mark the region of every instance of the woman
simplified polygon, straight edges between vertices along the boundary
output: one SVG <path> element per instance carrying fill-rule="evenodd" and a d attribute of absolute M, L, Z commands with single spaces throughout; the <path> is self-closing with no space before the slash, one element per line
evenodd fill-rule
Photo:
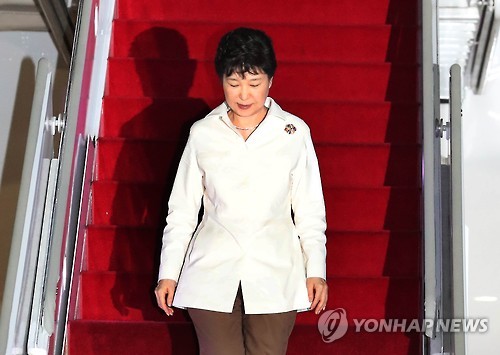
<path fill-rule="evenodd" d="M 187 309 L 196 329 L 201 354 L 285 354 L 297 311 L 314 310 L 316 314 L 325 309 L 327 300 L 325 230 L 325 210 L 318 165 L 308 126 L 299 118 L 283 110 L 268 96 L 277 65 L 271 39 L 262 31 L 240 27 L 222 37 L 217 50 L 215 65 L 225 96 L 225 102 L 191 127 L 190 135 L 179 166 L 169 202 L 169 211 L 164 232 L 158 285 L 155 291 L 159 307 L 168 315 L 174 314 L 173 306 Z M 198 211 L 203 204 L 203 218 L 198 226 Z"/>

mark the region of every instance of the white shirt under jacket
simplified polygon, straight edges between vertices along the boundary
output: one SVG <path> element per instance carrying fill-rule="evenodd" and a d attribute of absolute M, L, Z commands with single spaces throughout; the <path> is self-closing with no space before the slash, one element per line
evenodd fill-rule
<path fill-rule="evenodd" d="M 265 104 L 269 109 L 266 117 L 246 142 L 234 128 L 227 114 L 228 107 L 224 103 L 191 127 L 189 138 L 180 162 L 170 199 L 166 226 L 164 230 L 159 279 L 171 279 L 179 281 L 172 305 L 179 308 L 196 308 L 231 313 L 238 287 L 241 282 L 246 314 L 257 314 L 307 310 L 310 306 L 306 286 L 306 277 L 326 277 L 326 226 L 325 209 L 318 164 L 308 126 L 299 118 L 282 110 L 275 101 L 268 97 Z M 196 230 L 198 213 L 203 199 L 204 217 Z M 286 132 L 285 127 L 291 124 L 297 130 L 291 134 Z"/>

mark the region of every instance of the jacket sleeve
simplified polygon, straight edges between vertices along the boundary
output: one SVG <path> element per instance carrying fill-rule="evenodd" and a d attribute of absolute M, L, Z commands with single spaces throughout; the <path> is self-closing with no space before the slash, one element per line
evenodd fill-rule
<path fill-rule="evenodd" d="M 292 207 L 295 225 L 299 236 L 305 263 L 306 273 L 306 277 L 320 277 L 326 279 L 326 215 L 319 168 L 318 162 L 308 128 L 304 138 L 304 146 L 299 165 L 293 175 L 292 192 Z"/>
<path fill-rule="evenodd" d="M 204 189 L 203 186 L 203 175 L 198 165 L 195 149 L 193 142 L 193 135 L 191 130 L 189 138 L 180 161 L 168 204 L 168 214 L 166 220 L 166 226 L 163 231 L 162 246 L 160 260 L 159 274 L 158 279 L 170 279 L 178 281 L 188 246 L 197 225 L 199 212 Z"/>

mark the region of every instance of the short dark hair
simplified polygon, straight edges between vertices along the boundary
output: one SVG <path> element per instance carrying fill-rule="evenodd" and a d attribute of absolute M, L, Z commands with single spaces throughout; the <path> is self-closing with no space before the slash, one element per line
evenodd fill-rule
<path fill-rule="evenodd" d="M 215 66 L 217 74 L 221 79 L 225 76 L 230 76 L 235 72 L 241 76 L 248 72 L 252 74 L 256 74 L 261 71 L 268 75 L 271 79 L 274 76 L 277 66 L 276 58 L 271 39 L 267 34 L 262 31 L 255 29 L 241 27 L 231 31 L 224 35 L 221 39 L 218 46 L 215 59 Z"/>

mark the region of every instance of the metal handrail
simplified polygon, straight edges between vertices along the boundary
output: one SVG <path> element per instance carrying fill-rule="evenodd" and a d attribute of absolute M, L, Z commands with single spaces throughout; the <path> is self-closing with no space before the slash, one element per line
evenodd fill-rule
<path fill-rule="evenodd" d="M 42 13 L 54 43 L 58 50 L 60 55 L 65 62 L 69 64 L 71 57 L 71 46 L 73 41 L 74 27 L 71 17 L 68 11 L 68 4 L 63 0 L 36 0 L 39 9 Z"/>
<path fill-rule="evenodd" d="M 440 153 L 439 141 L 436 137 L 436 121 L 440 118 L 439 105 L 440 101 L 439 92 L 438 35 L 437 17 L 438 10 L 436 1 L 422 1 L 422 81 L 423 95 L 422 100 L 423 120 L 422 124 L 423 140 L 423 164 L 422 168 L 423 192 L 424 252 L 424 278 L 423 282 L 424 296 L 424 319 L 436 321 L 439 313 L 440 295 L 440 287 L 439 282 L 441 278 L 440 273 L 438 250 L 441 230 L 441 219 L 435 217 L 441 214 L 440 196 L 438 192 L 440 187 L 440 167 L 436 156 Z M 431 339 L 436 337 L 435 328 L 428 328 L 425 335 Z"/>
<path fill-rule="evenodd" d="M 81 257 L 75 259 L 75 248 L 83 243 L 77 237 L 78 230 L 85 230 L 87 207 L 82 196 L 88 196 L 89 186 L 93 165 L 93 148 L 99 127 L 100 111 L 104 89 L 104 79 L 108 55 L 115 0 L 82 0 L 79 5 L 77 22 L 70 65 L 70 74 L 63 117 L 67 118 L 59 147 L 59 158 L 42 164 L 32 158 L 34 150 L 40 150 L 37 141 L 43 135 L 34 128 L 30 128 L 20 199 L 14 232 L 25 235 L 13 239 L 9 269 L 4 297 L 0 337 L 0 353 L 13 354 L 39 353 L 62 354 L 68 315 L 70 293 L 78 292 L 77 283 L 72 290 L 72 275 L 81 268 Z M 27 252 L 26 230 L 36 230 L 43 230 L 43 237 Z M 48 108 L 50 100 L 46 97 L 42 98 L 37 85 L 32 121 L 39 104 Z M 33 202 L 33 188 L 38 195 L 48 196 L 47 203 L 37 198 L 38 204 Z M 46 75 L 46 60 L 41 62 L 37 76 Z M 47 126 L 52 133 L 54 122 L 65 122 L 51 117 Z M 29 278 L 24 277 L 25 270 L 30 270 Z M 35 222 L 30 222 L 31 215 L 37 217 Z M 42 218 L 40 212 L 44 207 L 46 212 Z M 31 302 L 34 294 L 36 305 Z M 43 176 L 39 173 L 43 165 Z"/>
<path fill-rule="evenodd" d="M 467 67 L 466 80 L 467 85 L 470 86 L 475 94 L 480 94 L 482 90 L 493 45 L 495 36 L 499 29 L 500 25 L 500 13 L 495 10 L 495 0 L 485 0 L 478 3 L 480 18 L 475 40 L 475 44 Z"/>
<path fill-rule="evenodd" d="M 450 183 L 451 189 L 451 255 L 452 279 L 451 277 L 452 311 L 451 316 L 456 319 L 465 319 L 466 315 L 466 273 L 465 266 L 466 254 L 464 238 L 463 189 L 462 182 L 463 178 L 462 149 L 462 87 L 461 68 L 458 64 L 454 64 L 450 69 L 450 138 L 451 142 L 450 151 L 451 175 Z M 464 332 L 455 332 L 453 335 L 453 346 L 454 354 L 459 355 L 466 355 L 466 340 Z"/>
<path fill-rule="evenodd" d="M 20 190 L 13 233 L 4 295 L 2 305 L 2 317 L 0 325 L 0 351 L 7 354 L 26 354 L 27 350 L 26 340 L 30 331 L 39 325 L 30 324 L 32 304 L 42 302 L 41 296 L 37 289 L 35 282 L 38 264 L 47 258 L 47 252 L 40 248 L 46 241 L 51 220 L 45 217 L 51 213 L 53 197 L 48 182 L 54 173 L 54 136 L 53 138 L 51 96 L 53 73 L 49 63 L 46 59 L 41 59 L 38 64 L 34 97 L 23 167 Z M 39 285 L 43 284 L 44 280 L 38 277 Z"/>
<path fill-rule="evenodd" d="M 466 279 L 466 250 L 463 223 L 463 200 L 462 181 L 463 177 L 462 156 L 462 116 L 461 111 L 463 84 L 461 68 L 457 63 L 450 68 L 449 85 L 450 92 L 449 97 L 450 114 L 449 121 L 445 124 L 439 124 L 439 138 L 443 137 L 446 132 L 446 140 L 441 141 L 447 152 L 440 167 L 441 177 L 440 187 L 441 213 L 435 217 L 441 221 L 442 229 L 440 239 L 436 240 L 436 259 L 439 272 L 436 273 L 438 287 L 437 294 L 442 296 L 437 298 L 437 307 L 439 320 L 465 319 L 467 315 L 466 308 L 466 292 L 467 288 Z M 447 332 L 439 328 L 434 334 L 434 338 L 430 342 L 430 353 L 466 355 L 466 338 L 464 332 Z"/>
<path fill-rule="evenodd" d="M 71 305 L 70 299 L 74 271 L 81 267 L 75 261 L 75 249 L 79 244 L 77 237 L 80 224 L 85 223 L 87 210 L 82 208 L 81 198 L 85 193 L 84 175 L 87 164 L 89 144 L 93 144 L 93 139 L 88 139 L 97 135 L 104 89 L 101 78 L 94 75 L 97 70 L 102 77 L 107 72 L 101 67 L 106 65 L 108 56 L 110 36 L 115 0 L 82 0 L 79 7 L 77 25 L 70 72 L 70 80 L 66 104 L 67 126 L 64 133 L 60 150 L 60 171 L 56 198 L 57 203 L 54 214 L 53 240 L 51 248 L 47 290 L 44 306 L 46 323 L 54 325 L 54 335 L 51 339 L 50 354 L 59 354 L 63 353 L 69 309 Z"/>
<path fill-rule="evenodd" d="M 454 65 L 451 70 L 450 91 L 450 123 L 444 124 L 440 117 L 439 72 L 437 43 L 437 7 L 435 3 L 423 2 L 423 20 L 422 24 L 423 62 L 423 181 L 424 223 L 424 319 L 431 322 L 433 327 L 426 328 L 423 354 L 450 353 L 461 355 L 466 353 L 466 339 L 463 333 L 444 333 L 435 327 L 439 320 L 455 318 L 464 319 L 466 315 L 465 291 L 466 287 L 464 267 L 465 263 L 463 227 L 462 197 L 461 134 L 461 94 L 463 89 L 460 66 Z M 441 139 L 446 132 L 446 138 L 451 139 L 450 160 L 451 165 L 441 163 Z"/>

